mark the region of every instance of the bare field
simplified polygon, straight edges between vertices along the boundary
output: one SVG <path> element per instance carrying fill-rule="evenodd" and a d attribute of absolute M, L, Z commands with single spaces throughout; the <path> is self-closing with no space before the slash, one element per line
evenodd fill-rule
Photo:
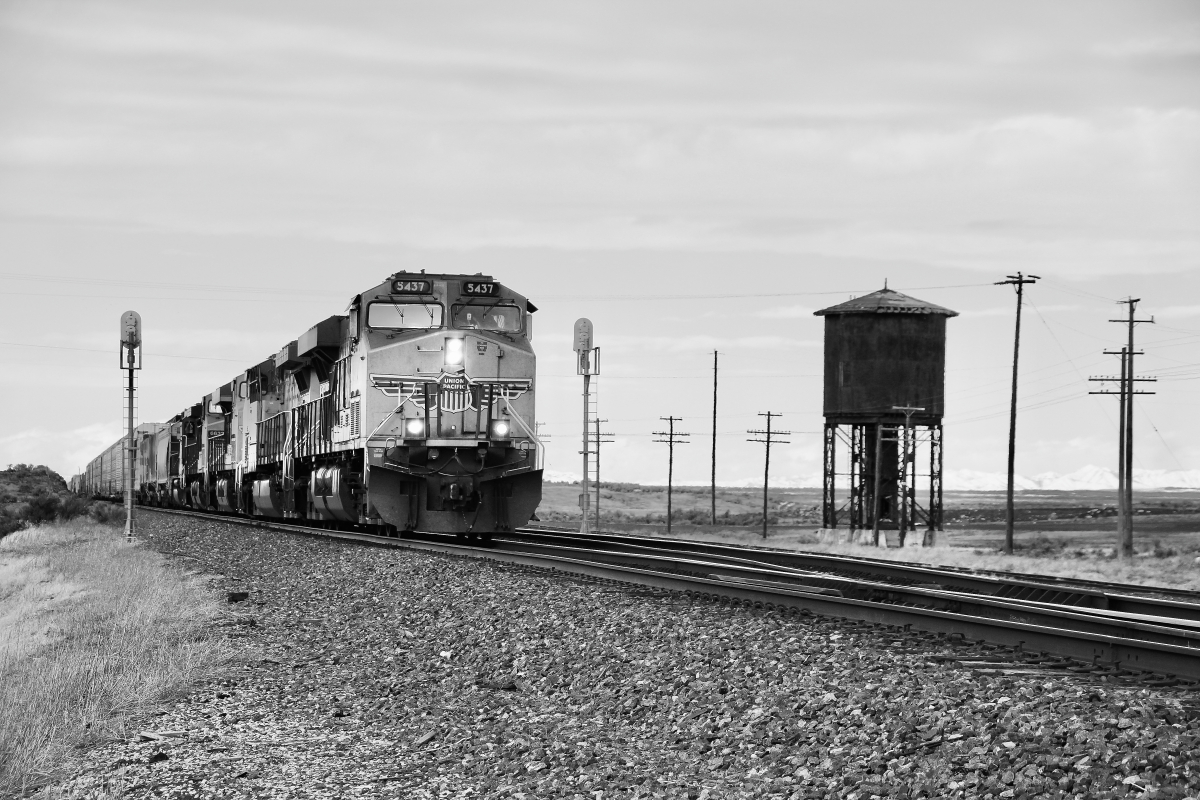
<path fill-rule="evenodd" d="M 1135 560 L 1126 565 L 1112 556 L 1116 537 L 1115 492 L 1027 492 L 1016 495 L 1015 555 L 999 554 L 1004 539 L 1005 497 L 1003 492 L 948 492 L 945 497 L 945 528 L 932 548 L 908 547 L 900 549 L 823 542 L 819 540 L 821 491 L 817 489 L 771 489 L 768 499 L 769 536 L 762 539 L 762 488 L 717 487 L 717 526 L 709 525 L 711 504 L 709 487 L 686 486 L 674 489 L 672 537 L 801 550 L 845 552 L 906 561 L 1187 589 L 1200 592 L 1200 491 L 1147 491 L 1135 495 Z M 658 536 L 665 536 L 666 487 L 603 484 L 601 488 L 601 528 L 608 530 Z M 544 524 L 570 526 L 579 525 L 579 484 L 547 484 L 538 513 Z"/>
<path fill-rule="evenodd" d="M 227 647 L 206 632 L 220 612 L 214 597 L 195 579 L 167 565 L 162 557 L 126 540 L 116 528 L 87 521 L 75 521 L 20 530 L 0 541 L 0 796 L 23 796 L 27 789 L 43 785 L 70 765 L 77 748 L 113 736 L 123 736 L 126 717 L 173 693 L 215 668 L 227 656 Z"/>

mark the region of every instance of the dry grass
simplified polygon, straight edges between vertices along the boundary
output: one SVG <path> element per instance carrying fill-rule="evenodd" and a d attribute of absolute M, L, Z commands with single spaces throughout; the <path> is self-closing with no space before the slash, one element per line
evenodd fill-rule
<path fill-rule="evenodd" d="M 160 556 L 125 540 L 111 527 L 83 520 L 22 530 L 0 541 L 0 796 L 19 796 L 69 769 L 73 750 L 106 737 L 125 735 L 128 717 L 218 668 L 228 655 L 226 648 L 209 636 L 210 624 L 220 613 L 215 597 L 196 579 L 166 565 Z"/>
<path fill-rule="evenodd" d="M 956 546 L 942 545 L 931 547 L 881 548 L 842 544 L 810 544 L 803 549 L 975 569 L 1054 576 L 1076 579 L 1117 582 L 1142 586 L 1153 586 L 1200 591 L 1200 565 L 1196 560 L 1197 552 L 1177 553 L 1159 550 L 1159 555 L 1148 549 L 1130 562 L 1119 561 L 1104 551 L 1093 549 L 1029 549 L 1010 556 L 995 552 Z"/>

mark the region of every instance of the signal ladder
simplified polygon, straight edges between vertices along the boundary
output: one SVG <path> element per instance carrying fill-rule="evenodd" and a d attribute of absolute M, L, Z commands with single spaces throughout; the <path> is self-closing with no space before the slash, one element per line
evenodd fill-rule
<path fill-rule="evenodd" d="M 587 476 L 590 488 L 593 494 L 591 508 L 593 520 L 592 525 L 594 529 L 598 529 L 600 524 L 600 480 L 601 475 L 600 454 L 600 444 L 613 442 L 612 434 L 601 429 L 601 425 L 608 420 L 600 419 L 598 410 L 599 376 L 595 374 L 591 380 L 587 399 L 588 425 Z"/>
<path fill-rule="evenodd" d="M 110 493 L 125 495 L 133 463 L 136 456 L 136 442 L 131 438 L 138 425 L 138 387 L 139 381 L 138 372 L 130 370 L 122 378 L 122 404 L 121 411 L 123 438 L 119 451 L 122 455 L 119 466 L 115 464 L 110 481 Z M 131 416 L 133 429 L 129 427 Z M 132 403 L 132 415 L 129 414 Z M 116 486 L 112 487 L 113 482 Z"/>

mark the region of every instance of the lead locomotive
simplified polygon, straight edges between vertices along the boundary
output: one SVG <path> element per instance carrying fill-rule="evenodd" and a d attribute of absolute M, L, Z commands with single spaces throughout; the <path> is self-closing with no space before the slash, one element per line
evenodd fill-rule
<path fill-rule="evenodd" d="M 535 305 L 487 276 L 399 274 L 352 299 L 346 314 L 328 318 L 165 423 L 138 426 L 135 480 L 139 503 L 264 517 L 350 523 L 395 531 L 433 531 L 485 537 L 526 524 L 540 502 L 542 469 L 534 416 L 535 358 L 530 343 Z M 119 497 L 123 486 L 122 439 L 90 463 L 76 481 L 82 494 Z"/>

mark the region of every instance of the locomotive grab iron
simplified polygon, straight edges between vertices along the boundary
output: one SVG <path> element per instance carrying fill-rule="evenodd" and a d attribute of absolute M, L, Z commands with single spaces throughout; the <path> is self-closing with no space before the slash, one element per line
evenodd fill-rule
<path fill-rule="evenodd" d="M 138 426 L 135 483 L 138 503 L 245 515 L 373 526 L 391 532 L 421 530 L 485 537 L 527 524 L 540 501 L 543 451 L 535 432 L 535 358 L 531 345 L 533 303 L 487 276 L 401 273 L 352 299 L 345 315 L 328 317 L 282 348 L 276 355 L 254 365 L 166 422 Z M 124 478 L 123 439 L 89 463 L 76 482 L 80 493 L 117 498 Z"/>

